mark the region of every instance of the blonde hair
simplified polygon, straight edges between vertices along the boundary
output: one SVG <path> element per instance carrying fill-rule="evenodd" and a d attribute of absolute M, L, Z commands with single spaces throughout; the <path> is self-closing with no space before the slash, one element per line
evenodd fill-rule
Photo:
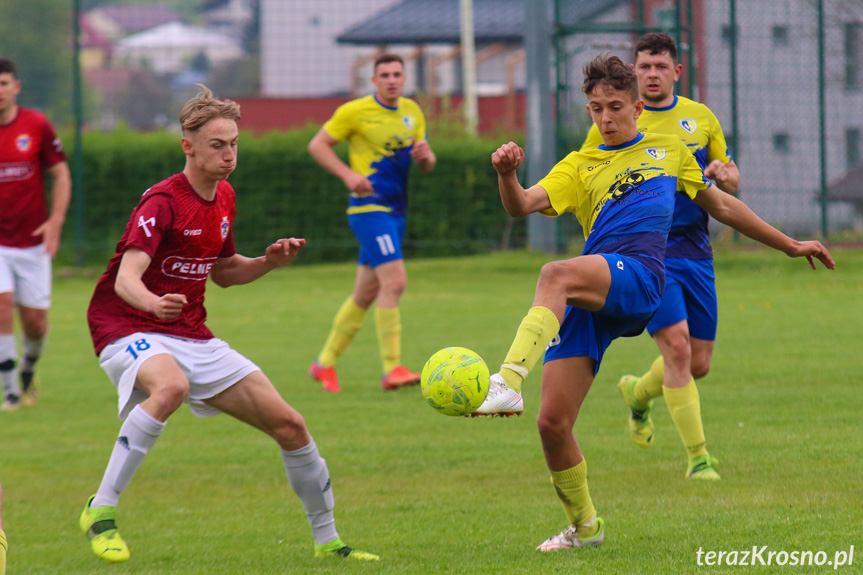
<path fill-rule="evenodd" d="M 240 120 L 240 105 L 229 99 L 217 99 L 212 91 L 203 84 L 196 84 L 201 89 L 196 96 L 186 102 L 180 114 L 179 119 L 183 133 L 195 132 L 212 119 L 220 117 L 235 121 Z"/>

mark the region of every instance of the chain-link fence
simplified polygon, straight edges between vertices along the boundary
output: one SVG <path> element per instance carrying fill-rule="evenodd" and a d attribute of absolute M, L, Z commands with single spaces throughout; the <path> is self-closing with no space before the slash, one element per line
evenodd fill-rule
<path fill-rule="evenodd" d="M 521 138 L 525 128 L 525 2 L 535 0 L 473 0 L 480 133 L 491 137 L 467 147 L 463 130 L 459 0 L 319 0 L 313 3 L 278 0 L 168 0 L 156 2 L 117 0 L 33 0 L 0 0 L 0 54 L 16 60 L 23 87 L 18 103 L 44 111 L 58 127 L 68 148 L 76 148 L 71 165 L 77 186 L 66 228 L 64 249 L 79 254 L 104 253 L 145 187 L 183 168 L 176 136 L 178 110 L 200 82 L 242 104 L 241 129 L 260 134 L 306 129 L 303 136 L 243 147 L 241 166 L 232 182 L 263 181 L 283 192 L 255 201 L 284 202 L 290 209 L 244 209 L 264 220 L 249 232 L 292 226 L 286 233 L 315 236 L 322 251 L 343 258 L 354 249 L 352 238 L 346 236 L 342 185 L 309 160 L 304 144 L 340 103 L 371 92 L 372 59 L 386 49 L 405 57 L 406 94 L 420 101 L 429 122 L 432 143 L 441 159 L 433 176 L 412 175 L 413 218 L 438 219 L 418 226 L 424 237 L 408 237 L 408 249 L 420 254 L 452 253 L 469 244 L 470 251 L 525 246 L 524 222 L 509 222 L 500 207 L 488 156 L 500 140 Z M 633 41 L 644 31 L 666 30 L 678 40 L 684 71 L 677 92 L 705 102 L 719 118 L 742 174 L 741 197 L 767 220 L 794 234 L 828 232 L 835 237 L 863 231 L 863 170 L 863 121 L 855 111 L 863 108 L 863 2 L 853 0 L 546 0 L 555 32 L 550 40 L 557 123 L 558 158 L 580 145 L 589 123 L 580 89 L 582 66 L 599 52 L 612 52 L 631 62 Z M 559 221 L 560 247 L 582 241 L 577 221 Z M 160 131 L 175 135 L 164 145 L 177 147 L 164 155 L 145 134 Z M 285 217 L 285 213 L 318 213 L 321 218 Z M 451 204 L 462 197 L 475 216 Z M 433 200 L 440 189 L 447 189 L 446 204 Z M 483 211 L 483 230 L 477 232 L 476 212 Z M 268 173 L 244 176 L 254 165 Z M 270 238 L 254 238 L 253 250 Z M 320 196 L 323 185 L 334 194 Z M 75 126 L 86 136 L 77 140 Z"/>

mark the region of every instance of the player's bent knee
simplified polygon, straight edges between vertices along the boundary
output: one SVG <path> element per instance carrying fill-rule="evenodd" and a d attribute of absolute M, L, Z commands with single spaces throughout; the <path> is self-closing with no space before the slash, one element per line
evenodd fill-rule
<path fill-rule="evenodd" d="M 310 436 L 303 417 L 297 411 L 291 410 L 272 424 L 270 435 L 279 443 L 279 445 L 284 449 L 292 450 L 307 444 Z"/>
<path fill-rule="evenodd" d="M 540 413 L 537 419 L 537 425 L 541 440 L 544 445 L 554 445 L 559 444 L 567 440 L 572 433 L 574 422 L 568 418 L 556 416 L 552 414 L 548 414 Z"/>
<path fill-rule="evenodd" d="M 709 373 L 711 365 L 710 364 L 710 359 L 696 361 L 694 357 L 691 367 L 691 372 L 694 379 L 700 379 L 704 377 Z"/>
<path fill-rule="evenodd" d="M 175 379 L 168 379 L 164 381 L 152 392 L 151 397 L 157 401 L 166 409 L 174 411 L 180 407 L 188 395 L 189 391 L 189 382 L 184 378 L 177 378 Z"/>

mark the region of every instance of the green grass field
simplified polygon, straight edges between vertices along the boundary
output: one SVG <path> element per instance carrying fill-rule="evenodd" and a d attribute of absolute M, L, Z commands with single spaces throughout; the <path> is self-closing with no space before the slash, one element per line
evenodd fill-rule
<path fill-rule="evenodd" d="M 603 547 L 548 555 L 533 551 L 536 545 L 565 526 L 566 519 L 550 485 L 534 423 L 539 404 L 539 368 L 526 383 L 526 413 L 519 419 L 472 420 L 440 416 L 424 404 L 418 388 L 383 393 L 372 317 L 339 363 L 343 394 L 326 395 L 305 376 L 353 279 L 353 264 L 281 269 L 253 284 L 224 290 L 210 285 L 208 303 L 211 329 L 261 366 L 288 401 L 302 412 L 332 472 L 338 529 L 348 544 L 381 554 L 379 564 L 313 560 L 311 534 L 300 504 L 288 485 L 276 445 L 269 438 L 225 416 L 198 420 L 184 407 L 174 416 L 122 499 L 118 521 L 133 557 L 117 567 L 97 560 L 77 526 L 79 511 L 99 483 L 118 430 L 115 391 L 94 357 L 84 315 L 97 275 L 57 277 L 50 344 L 40 367 L 44 398 L 37 407 L 0 414 L 0 474 L 5 492 L 4 513 L 10 545 L 8 575 L 375 573 L 732 573 L 753 571 L 744 567 L 698 567 L 696 551 L 744 550 L 766 545 L 772 551 L 825 551 L 828 558 L 855 545 L 854 565 L 839 572 L 863 572 L 863 477 L 858 466 L 861 453 L 861 299 L 863 295 L 863 251 L 835 251 L 838 270 L 811 272 L 805 262 L 767 251 L 719 252 L 716 257 L 721 322 L 711 375 L 699 383 L 708 447 L 721 461 L 722 482 L 708 485 L 685 480 L 685 453 L 662 401 L 655 411 L 657 441 L 649 451 L 634 446 L 626 430 L 626 411 L 614 385 L 621 373 L 644 373 L 658 352 L 649 336 L 619 340 L 610 349 L 574 430 L 587 457 L 592 500 L 608 524 Z M 416 370 L 437 349 L 456 344 L 477 350 L 495 371 L 531 301 L 543 255 L 515 253 L 479 257 L 408 262 L 409 286 L 402 303 L 404 361 Z M 827 566 L 758 568 L 754 571 L 812 573 L 833 570 Z"/>

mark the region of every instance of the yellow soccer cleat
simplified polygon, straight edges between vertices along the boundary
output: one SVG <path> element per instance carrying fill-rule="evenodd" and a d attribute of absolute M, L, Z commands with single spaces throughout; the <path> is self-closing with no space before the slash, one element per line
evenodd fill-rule
<path fill-rule="evenodd" d="M 352 548 L 344 544 L 339 537 L 336 540 L 322 545 L 315 545 L 315 557 L 319 558 L 338 557 L 346 559 L 350 559 L 364 561 L 379 561 L 379 556 L 368 552 Z"/>
<path fill-rule="evenodd" d="M 98 557 L 107 561 L 117 563 L 126 561 L 131 557 L 127 546 L 119 534 L 115 523 L 116 513 L 116 507 L 105 506 L 96 508 L 89 507 L 96 495 L 90 497 L 79 519 L 79 526 L 90 541 L 92 550 Z"/>
<path fill-rule="evenodd" d="M 646 406 L 635 399 L 633 392 L 634 385 L 638 382 L 639 378 L 631 375 L 625 375 L 619 379 L 617 386 L 627 405 L 630 411 L 630 416 L 628 422 L 629 431 L 635 443 L 641 447 L 646 448 L 651 447 L 654 437 L 654 424 L 650 415 L 653 402 L 652 399 Z"/>
<path fill-rule="evenodd" d="M 686 473 L 687 478 L 692 479 L 712 481 L 717 481 L 721 479 L 715 467 L 719 463 L 717 459 L 707 455 L 702 455 L 689 459 L 688 465 Z"/>

